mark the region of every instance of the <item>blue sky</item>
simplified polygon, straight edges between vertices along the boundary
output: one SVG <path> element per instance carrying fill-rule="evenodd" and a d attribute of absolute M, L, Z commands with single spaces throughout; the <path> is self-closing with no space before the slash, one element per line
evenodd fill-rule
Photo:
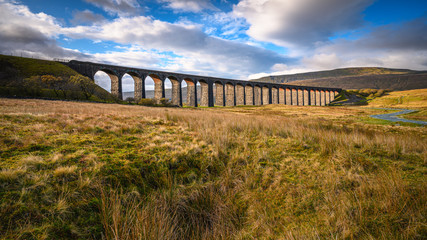
<path fill-rule="evenodd" d="M 34 57 L 76 59 L 138 67 L 239 79 L 248 79 L 269 75 L 294 73 L 348 67 L 372 66 L 423 70 L 427 69 L 427 1 L 419 0 L 282 0 L 80 0 L 67 1 L 46 0 L 0 0 L 0 52 Z"/>

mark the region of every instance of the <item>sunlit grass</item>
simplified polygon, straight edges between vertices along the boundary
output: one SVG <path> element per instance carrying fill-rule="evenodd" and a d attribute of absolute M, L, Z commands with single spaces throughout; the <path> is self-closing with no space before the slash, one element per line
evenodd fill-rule
<path fill-rule="evenodd" d="M 46 238 L 51 239 L 77 238 L 138 239 L 421 239 L 425 236 L 427 151 L 425 127 L 410 127 L 364 121 L 371 114 L 379 114 L 386 111 L 356 107 L 325 107 L 271 106 L 203 109 L 151 108 L 147 107 L 53 101 L 0 99 L 0 202 L 1 238 L 12 239 Z"/>

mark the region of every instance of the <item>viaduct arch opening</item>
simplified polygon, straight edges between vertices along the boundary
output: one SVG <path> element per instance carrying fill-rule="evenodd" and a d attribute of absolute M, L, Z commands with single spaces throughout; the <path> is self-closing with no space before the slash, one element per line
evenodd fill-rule
<path fill-rule="evenodd" d="M 130 101 L 131 101 L 132 98 L 134 102 L 135 100 L 135 81 L 133 77 L 130 74 L 126 73 L 125 73 L 122 78 L 122 96 L 123 100 Z"/>
<path fill-rule="evenodd" d="M 93 78 L 94 78 L 94 82 L 99 86 L 107 91 L 111 93 L 111 79 L 109 75 L 105 72 L 101 70 L 96 72 Z"/>

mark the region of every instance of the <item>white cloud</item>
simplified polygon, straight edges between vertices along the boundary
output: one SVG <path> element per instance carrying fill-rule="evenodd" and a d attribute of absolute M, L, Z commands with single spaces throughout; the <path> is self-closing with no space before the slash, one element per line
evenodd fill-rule
<path fill-rule="evenodd" d="M 166 6 L 177 11 L 190 12 L 200 12 L 206 9 L 218 11 L 218 9 L 209 1 L 211 0 L 158 0 L 158 2 L 167 4 Z"/>
<path fill-rule="evenodd" d="M 85 1 L 103 9 L 105 11 L 111 15 L 127 16 L 131 16 L 136 15 L 141 11 L 141 7 L 137 0 L 85 0 Z"/>
<path fill-rule="evenodd" d="M 7 54 L 21 55 L 44 58 L 73 57 L 79 57 L 84 58 L 84 55 L 77 51 L 63 48 L 58 46 L 55 39 L 60 31 L 62 27 L 56 22 L 55 18 L 44 13 L 33 13 L 25 6 L 2 0 L 0 2 L 0 52 Z"/>
<path fill-rule="evenodd" d="M 89 10 L 85 10 L 83 11 L 73 11 L 73 18 L 69 21 L 72 23 L 77 25 L 78 24 L 92 24 L 103 21 L 106 19 L 100 14 L 96 14 Z"/>
<path fill-rule="evenodd" d="M 266 70 L 276 63 L 292 61 L 285 57 L 274 52 L 258 47 L 250 46 L 240 42 L 225 40 L 220 38 L 209 36 L 197 25 L 174 24 L 157 20 L 148 17 L 141 16 L 129 18 L 119 18 L 111 22 L 100 25 L 92 26 L 81 26 L 63 29 L 62 32 L 72 38 L 85 38 L 112 41 L 122 44 L 137 44 L 145 49 L 156 49 L 162 52 L 170 51 L 178 55 L 183 58 L 178 59 L 174 59 L 172 66 L 180 66 L 184 69 L 199 73 L 206 72 L 202 69 L 210 69 L 209 73 L 215 73 L 216 76 L 239 77 L 247 75 L 255 71 L 261 71 Z"/>
<path fill-rule="evenodd" d="M 337 0 L 243 0 L 233 7 L 234 14 L 245 19 L 251 25 L 246 34 L 260 41 L 271 42 L 281 46 L 289 47 L 292 46 L 305 46 L 312 45 L 319 41 L 327 41 L 329 37 L 333 36 L 335 32 L 356 28 L 362 25 L 363 21 L 361 13 L 374 0 L 353 0 L 349 1 Z"/>

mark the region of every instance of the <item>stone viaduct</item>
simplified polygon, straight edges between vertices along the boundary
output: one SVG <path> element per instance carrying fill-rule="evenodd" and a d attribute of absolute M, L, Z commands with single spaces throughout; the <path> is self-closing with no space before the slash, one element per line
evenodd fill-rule
<path fill-rule="evenodd" d="M 182 106 L 183 100 L 181 85 L 182 81 L 185 81 L 187 85 L 187 105 L 196 107 L 200 105 L 208 107 L 219 106 L 254 105 L 279 104 L 307 106 L 305 105 L 324 106 L 330 103 L 341 90 L 338 88 L 327 88 L 289 85 L 228 79 L 200 76 L 185 74 L 142 69 L 110 65 L 72 60 L 62 64 L 65 64 L 79 73 L 94 80 L 94 76 L 98 71 L 102 71 L 109 75 L 111 82 L 111 93 L 122 100 L 122 78 L 125 74 L 129 74 L 134 80 L 135 88 L 135 100 L 138 101 L 142 98 L 146 98 L 145 91 L 145 80 L 149 75 L 155 82 L 154 99 L 158 102 L 161 98 L 165 98 L 165 80 L 168 79 L 172 82 L 172 104 Z M 200 93 L 198 93 L 197 85 L 200 85 Z M 197 101 L 199 95 L 200 102 Z"/>

